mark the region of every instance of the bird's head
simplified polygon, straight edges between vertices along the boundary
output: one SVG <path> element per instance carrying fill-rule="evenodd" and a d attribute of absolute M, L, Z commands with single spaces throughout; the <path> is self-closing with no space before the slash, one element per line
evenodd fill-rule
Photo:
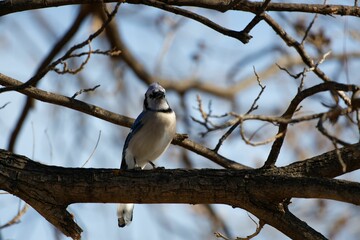
<path fill-rule="evenodd" d="M 170 110 L 170 107 L 167 101 L 165 96 L 166 92 L 164 88 L 158 83 L 152 83 L 149 87 L 145 94 L 144 107 L 145 110 L 158 111 L 166 111 Z"/>

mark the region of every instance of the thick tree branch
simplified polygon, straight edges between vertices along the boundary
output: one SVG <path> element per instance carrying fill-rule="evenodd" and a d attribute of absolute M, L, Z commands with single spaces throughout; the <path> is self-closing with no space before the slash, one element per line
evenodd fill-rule
<path fill-rule="evenodd" d="M 293 163 L 285 167 L 277 168 L 276 167 L 277 171 L 281 171 L 292 175 L 293 176 L 301 176 L 320 177 L 333 178 L 341 175 L 355 170 L 360 169 L 360 162 L 355 160 L 360 158 L 360 143 L 358 143 L 353 145 L 346 147 L 340 149 L 340 153 L 343 161 L 346 166 L 346 171 L 344 172 L 336 150 L 332 151 L 310 158 L 305 161 L 301 161 Z"/>
<path fill-rule="evenodd" d="M 300 119 L 293 117 L 301 101 L 317 92 L 336 90 L 348 106 L 343 115 L 359 109 L 354 93 L 352 101 L 342 91 L 358 91 L 358 86 L 333 83 L 330 78 L 318 68 L 327 55 L 323 55 L 318 62 L 307 52 L 303 44 L 292 37 L 273 19 L 267 13 L 271 11 L 295 11 L 329 15 L 347 15 L 360 17 L 360 7 L 342 5 L 273 3 L 269 0 L 255 2 L 248 0 L 116 0 L 36 0 L 32 1 L 18 0 L 0 0 L 0 16 L 26 10 L 76 4 L 88 4 L 83 7 L 73 25 L 40 65 L 36 75 L 27 82 L 23 83 L 4 75 L 0 74 L 0 84 L 10 88 L 1 88 L 0 93 L 6 91 L 16 91 L 28 96 L 27 101 L 9 142 L 9 150 L 13 148 L 22 125 L 33 105 L 34 99 L 72 109 L 118 125 L 130 127 L 134 120 L 76 99 L 38 89 L 35 84 L 64 60 L 83 54 L 70 54 L 74 50 L 84 46 L 97 34 L 91 36 L 85 41 L 70 48 L 65 55 L 51 64 L 52 59 L 77 30 L 85 17 L 92 13 L 99 14 L 105 22 L 98 34 L 106 27 L 107 39 L 112 45 L 124 51 L 116 59 L 123 60 L 140 79 L 147 84 L 158 80 L 167 90 L 175 90 L 182 98 L 190 90 L 194 89 L 207 92 L 234 101 L 236 94 L 245 85 L 241 80 L 221 88 L 212 84 L 204 84 L 197 78 L 180 81 L 160 79 L 152 74 L 135 58 L 121 39 L 116 22 L 110 23 L 110 15 L 104 7 L 106 2 L 149 5 L 196 20 L 218 32 L 240 40 L 245 43 L 249 40 L 249 31 L 263 19 L 277 33 L 288 46 L 294 48 L 307 66 L 301 74 L 312 71 L 326 83 L 301 91 L 303 84 L 302 80 L 297 94 L 282 116 L 271 122 L 279 125 L 278 134 L 264 167 L 260 169 L 252 169 L 239 163 L 244 156 L 238 154 L 235 161 L 228 159 L 203 145 L 193 142 L 184 134 L 177 134 L 171 142 L 200 155 L 228 169 L 166 170 L 139 171 L 133 170 L 68 168 L 44 165 L 6 150 L 0 150 L 0 188 L 21 198 L 38 211 L 41 215 L 65 234 L 75 239 L 80 239 L 82 230 L 75 221 L 76 217 L 67 211 L 68 205 L 79 203 L 116 203 L 120 202 L 145 203 L 224 204 L 244 209 L 258 217 L 261 223 L 268 224 L 272 226 L 293 239 L 326 239 L 323 235 L 292 214 L 287 206 L 292 198 L 318 198 L 335 200 L 360 206 L 360 183 L 346 181 L 333 178 L 352 171 L 360 169 L 360 143 L 349 146 L 279 168 L 275 164 L 284 141 L 288 125 Z M 243 31 L 234 31 L 223 27 L 198 14 L 195 8 L 186 8 L 191 6 L 224 12 L 229 10 L 249 12 L 256 15 Z M 236 120 L 241 127 L 240 114 Z M 268 116 L 263 116 L 263 120 L 267 121 Z M 329 118 L 324 112 L 324 120 Z M 356 122 L 359 126 L 359 113 Z M 328 40 L 326 36 L 320 42 Z"/>
<path fill-rule="evenodd" d="M 253 201 L 253 207 L 250 212 L 251 212 L 256 216 L 261 216 L 261 220 L 275 228 L 294 240 L 302 240 L 306 239 L 317 240 L 326 240 L 327 238 L 312 228 L 305 222 L 298 218 L 294 215 L 285 207 L 281 204 L 273 204 L 270 202 Z"/>
<path fill-rule="evenodd" d="M 327 15 L 341 15 L 360 16 L 360 7 L 351 6 L 323 4 L 288 3 L 270 3 L 267 8 L 267 11 L 299 12 L 316 13 Z M 29 2 L 24 0 L 13 1 L 13 0 L 0 1 L 0 16 L 22 11 L 44 8 L 55 7 L 77 4 L 85 4 L 119 2 L 114 0 L 50 0 L 46 1 L 38 0 Z M 221 0 L 170 0 L 165 1 L 168 5 L 181 6 L 192 6 L 222 11 L 232 10 L 245 11 L 257 13 L 264 3 L 260 1 L 256 2 L 233 0 L 229 0 L 225 1 Z M 129 0 L 125 2 L 135 4 L 142 4 L 143 0 Z"/>
<path fill-rule="evenodd" d="M 35 162 L 25 157 L 0 149 L 0 188 L 21 198 L 33 207 L 50 222 L 60 229 L 63 233 L 76 239 L 80 238 L 81 230 L 66 209 L 69 204 L 90 202 L 95 203 L 114 203 L 118 202 L 151 203 L 187 203 L 192 204 L 215 203 L 227 204 L 236 207 L 240 207 L 255 214 L 258 218 L 273 226 L 294 239 L 300 239 L 310 235 L 313 239 L 322 239 L 323 237 L 304 223 L 299 226 L 299 220 L 288 212 L 287 208 L 281 205 L 284 198 L 296 197 L 301 198 L 325 198 L 360 205 L 360 183 L 314 177 L 292 176 L 291 172 L 285 171 L 281 172 L 274 169 L 240 170 L 216 170 L 212 169 L 192 170 L 166 170 L 142 171 L 131 170 L 68 168 L 48 166 Z M 352 156 L 347 162 L 360 162 L 359 145 L 355 145 L 351 147 L 340 149 L 340 153 L 351 150 L 353 154 L 345 154 L 344 158 Z M 311 161 L 302 172 L 311 171 L 312 166 Z M 323 155 L 318 158 L 323 160 Z"/>

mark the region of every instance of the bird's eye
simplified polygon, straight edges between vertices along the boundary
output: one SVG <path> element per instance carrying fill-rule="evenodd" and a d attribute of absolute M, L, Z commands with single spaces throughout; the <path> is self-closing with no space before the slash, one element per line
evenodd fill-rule
<path fill-rule="evenodd" d="M 148 96 L 153 99 L 157 98 L 161 98 L 165 96 L 165 93 L 162 91 L 154 91 Z"/>

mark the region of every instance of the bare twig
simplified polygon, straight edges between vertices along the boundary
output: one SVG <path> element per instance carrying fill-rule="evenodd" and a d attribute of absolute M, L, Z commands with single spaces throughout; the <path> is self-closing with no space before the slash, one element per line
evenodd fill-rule
<path fill-rule="evenodd" d="M 278 133 L 274 136 L 265 140 L 258 142 L 253 142 L 245 136 L 244 128 L 243 125 L 243 121 L 241 121 L 240 124 L 240 133 L 241 137 L 245 143 L 249 145 L 254 146 L 264 145 L 274 141 L 275 140 L 280 138 L 284 136 L 284 133 Z"/>
<path fill-rule="evenodd" d="M 223 143 L 231 134 L 239 125 L 241 122 L 241 120 L 239 120 L 235 122 L 236 123 L 232 125 L 228 131 L 224 134 L 222 136 L 219 140 L 217 144 L 214 149 L 215 152 L 218 152 Z"/>
<path fill-rule="evenodd" d="M 324 54 L 322 58 L 316 63 L 315 64 L 312 58 L 311 58 L 305 50 L 304 46 L 298 42 L 287 33 L 273 18 L 271 18 L 268 14 L 264 13 L 262 16 L 264 19 L 273 29 L 284 41 L 287 45 L 294 48 L 298 53 L 301 57 L 303 61 L 309 68 L 312 71 L 321 79 L 325 82 L 328 82 L 332 80 L 323 72 L 323 71 L 318 68 L 318 65 L 321 64 L 326 57 L 329 53 Z M 345 103 L 350 107 L 351 103 L 350 99 L 346 96 L 344 92 L 338 90 L 337 94 L 343 99 Z"/>
<path fill-rule="evenodd" d="M 280 66 L 280 65 L 276 63 L 277 67 L 281 70 L 286 72 L 289 76 L 295 79 L 299 79 L 297 78 L 301 77 L 300 82 L 298 88 L 298 93 L 303 90 L 305 77 L 306 77 L 306 72 L 307 74 L 308 70 L 307 68 L 303 68 L 303 71 L 297 74 L 292 74 L 289 70 L 285 68 Z"/>
<path fill-rule="evenodd" d="M 56 73 L 61 74 L 69 73 L 74 75 L 80 72 L 88 62 L 90 60 L 91 52 L 92 52 L 91 47 L 90 40 L 88 43 L 89 50 L 86 55 L 86 59 L 85 60 L 81 62 L 80 66 L 75 69 L 72 69 L 68 68 L 67 63 L 68 62 L 62 61 L 58 64 L 62 64 L 63 65 L 63 69 L 61 70 L 58 68 L 54 67 L 53 69 Z M 68 58 L 69 59 L 74 56 L 70 54 Z"/>
<path fill-rule="evenodd" d="M 243 115 L 232 112 L 225 115 L 228 116 L 233 116 L 234 118 L 224 123 L 213 128 L 208 127 L 210 131 L 214 131 L 223 129 L 234 126 L 239 122 L 244 122 L 248 120 L 255 120 L 262 121 L 274 124 L 294 124 L 307 121 L 318 119 L 325 115 L 330 117 L 330 116 L 335 114 L 338 116 L 346 115 L 354 110 L 350 107 L 344 108 L 339 111 L 335 109 L 329 111 L 306 115 L 300 117 L 288 118 L 280 116 L 281 117 L 273 116 L 260 115 L 250 114 L 243 114 Z M 201 121 L 196 119 L 194 120 L 202 125 L 205 123 Z M 294 112 L 300 111 L 298 107 Z"/>
<path fill-rule="evenodd" d="M 249 216 L 252 221 L 256 224 L 256 229 L 254 233 L 244 238 L 238 237 L 237 236 L 236 240 L 249 240 L 257 236 L 261 231 L 265 224 L 265 222 L 261 220 L 257 223 Z"/>
<path fill-rule="evenodd" d="M 26 203 L 22 209 L 18 212 L 16 216 L 15 217 L 5 224 L 0 226 L 0 229 L 5 229 L 3 228 L 9 227 L 20 222 L 21 217 L 26 213 L 29 207 L 30 206 Z"/>
<path fill-rule="evenodd" d="M 341 155 L 341 153 L 337 145 L 337 141 L 333 139 L 333 142 L 332 140 L 335 150 L 336 154 L 338 158 L 338 160 L 342 168 L 342 172 L 343 170 L 344 174 L 347 170 L 347 168 L 346 164 L 343 159 Z"/>
<path fill-rule="evenodd" d="M 267 86 L 262 85 L 260 78 L 256 71 L 255 67 L 253 67 L 253 70 L 256 77 L 257 83 L 258 81 L 258 86 L 260 87 L 260 91 L 258 95 L 254 100 L 250 108 L 247 112 L 246 114 L 249 114 L 258 108 L 257 102 L 260 98 L 266 87 Z"/>
<path fill-rule="evenodd" d="M 53 48 L 40 64 L 37 69 L 35 76 L 41 73 L 45 67 L 50 64 L 53 59 L 70 40 L 73 37 L 80 27 L 85 18 L 88 16 L 88 11 L 84 7 L 80 8 L 80 9 L 78 14 L 70 28 L 66 32 L 55 44 Z M 8 145 L 8 149 L 11 151 L 13 150 L 18 136 L 28 115 L 30 111 L 34 106 L 34 98 L 27 98 L 26 102 L 21 110 L 21 115 L 20 115 L 12 132 L 10 138 Z"/>
<path fill-rule="evenodd" d="M 82 168 L 89 162 L 96 150 L 100 140 L 101 136 L 101 131 L 100 129 L 97 141 L 93 150 L 88 158 L 81 167 Z"/>
<path fill-rule="evenodd" d="M 181 25 L 181 23 L 183 23 L 185 19 L 183 18 L 178 19 L 176 20 L 172 18 L 167 19 L 169 18 L 164 17 L 165 20 L 163 21 L 168 20 L 170 23 L 167 25 L 171 25 L 169 32 L 167 32 L 165 38 L 164 36 L 163 44 L 162 48 L 157 58 L 155 66 L 155 71 L 156 75 L 160 75 L 161 69 L 161 65 L 165 57 L 167 52 L 168 52 L 174 41 L 177 31 Z"/>
<path fill-rule="evenodd" d="M 324 114 L 321 118 L 320 117 L 317 126 L 317 128 L 322 134 L 328 138 L 335 144 L 337 143 L 340 144 L 344 146 L 349 146 L 350 144 L 334 136 L 333 136 L 324 128 L 323 123 L 325 121 L 328 119 L 329 114 Z"/>
<path fill-rule="evenodd" d="M 12 102 L 7 102 L 2 106 L 1 105 L 0 109 L 4 109 L 5 107 L 11 103 Z"/>
<path fill-rule="evenodd" d="M 221 233 L 220 232 L 216 232 L 214 233 L 215 237 L 220 238 L 224 240 L 231 240 L 229 238 L 225 236 Z"/>
<path fill-rule="evenodd" d="M 223 143 L 231 134 L 242 122 L 243 120 L 239 118 L 230 128 L 219 140 L 217 144 L 214 149 L 215 152 L 218 152 Z M 255 69 L 255 67 L 253 67 L 254 71 L 258 84 L 259 85 L 261 89 L 258 95 L 254 100 L 253 103 L 250 108 L 247 112 L 246 115 L 247 115 L 258 108 L 258 107 L 256 104 L 257 102 L 260 98 L 262 94 L 265 89 L 265 86 L 263 86 L 257 73 Z"/>
<path fill-rule="evenodd" d="M 203 137 L 210 132 L 214 131 L 223 127 L 220 125 L 214 123 L 209 119 L 212 118 L 223 118 L 227 116 L 228 116 L 228 114 L 218 115 L 213 115 L 212 113 L 212 109 L 211 105 L 212 103 L 213 102 L 209 101 L 208 108 L 208 113 L 207 113 L 203 110 L 202 101 L 199 95 L 197 95 L 198 108 L 197 109 L 200 113 L 203 120 L 199 120 L 193 117 L 191 117 L 193 121 L 198 123 L 206 128 L 207 131 L 199 134 Z"/>
<path fill-rule="evenodd" d="M 308 36 L 308 35 L 316 20 L 318 16 L 318 14 L 314 14 L 316 15 L 314 17 L 305 31 L 305 33 L 302 40 L 300 44 L 303 45 L 305 41 Z"/>
<path fill-rule="evenodd" d="M 91 50 L 91 46 L 89 42 L 88 47 L 89 45 L 89 51 L 75 54 L 70 54 L 68 57 L 68 59 L 73 58 L 78 58 L 83 56 L 87 56 L 85 60 L 81 62 L 80 66 L 75 69 L 72 69 L 68 68 L 68 65 L 66 61 L 61 62 L 59 63 L 63 65 L 63 69 L 59 69 L 55 67 L 53 70 L 57 73 L 59 74 L 63 74 L 67 73 L 74 74 L 74 75 L 80 72 L 88 62 L 90 59 L 91 54 L 98 54 L 105 55 L 113 57 L 113 56 L 117 56 L 121 54 L 121 51 L 119 50 L 113 49 L 104 51 L 102 50 L 96 49 L 98 50 Z"/>
<path fill-rule="evenodd" d="M 99 86 L 100 88 L 100 85 L 97 85 L 92 88 L 82 89 L 76 92 L 71 98 L 72 99 L 74 99 L 79 95 L 85 92 L 91 92 L 95 91 Z"/>
<path fill-rule="evenodd" d="M 304 90 L 298 93 L 293 99 L 287 109 L 282 116 L 284 118 L 290 119 L 293 115 L 297 109 L 298 105 L 302 101 L 306 98 L 320 92 L 333 90 L 332 91 L 354 91 L 359 88 L 354 85 L 344 85 L 333 82 L 327 82 L 320 84 Z M 286 134 L 288 124 L 280 124 L 279 127 L 278 133 L 277 135 L 282 133 L 281 137 L 277 138 L 273 144 L 271 150 L 265 163 L 264 167 L 269 167 L 274 165 L 279 154 Z"/>
<path fill-rule="evenodd" d="M 303 116 L 294 118 L 287 118 L 283 116 L 279 117 L 273 116 L 258 115 L 248 114 L 241 115 L 234 113 L 227 114 L 236 118 L 234 118 L 220 125 L 215 126 L 212 128 L 208 127 L 208 131 L 213 131 L 227 128 L 231 127 L 220 139 L 213 151 L 218 152 L 221 145 L 226 139 L 239 125 L 242 126 L 245 121 L 250 120 L 255 120 L 267 122 L 274 124 L 287 125 L 292 124 L 319 119 L 324 116 L 329 117 L 336 115 L 339 116 L 346 115 L 353 111 L 352 107 L 347 107 L 349 108 L 340 109 L 340 111 L 337 109 L 333 109 L 329 111 L 325 112 L 317 113 Z M 250 145 L 255 146 L 266 144 L 279 138 L 283 138 L 285 135 L 282 133 L 278 132 L 278 134 L 273 137 L 263 141 L 255 143 L 251 142 L 252 137 L 248 138 L 245 135 L 244 129 L 240 129 L 240 134 L 242 138 L 246 143 Z M 203 122 L 195 119 L 195 121 L 203 125 L 207 125 Z M 300 109 L 298 108 L 293 112 L 296 112 Z"/>
<path fill-rule="evenodd" d="M 75 50 L 80 49 L 87 45 L 94 39 L 101 34 L 116 14 L 121 2 L 120 2 L 118 3 L 117 3 L 114 9 L 106 20 L 99 29 L 92 34 L 85 40 L 84 41 L 73 46 L 61 57 L 56 60 L 47 66 L 30 79 L 26 82 L 24 83 L 20 86 L 16 86 L 0 88 L 0 93 L 8 91 L 12 91 L 15 90 L 15 91 L 24 89 L 30 86 L 35 84 L 46 75 L 49 71 L 54 69 L 57 65 L 63 62 L 70 57 Z"/>
<path fill-rule="evenodd" d="M 50 154 L 49 159 L 50 161 L 48 162 L 51 162 L 53 158 L 53 149 L 51 141 L 49 135 L 47 131 L 47 130 L 46 128 L 44 132 L 49 146 L 49 156 Z"/>

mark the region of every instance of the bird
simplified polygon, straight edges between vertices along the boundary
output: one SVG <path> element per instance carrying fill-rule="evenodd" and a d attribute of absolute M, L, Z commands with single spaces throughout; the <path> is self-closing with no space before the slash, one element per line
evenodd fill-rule
<path fill-rule="evenodd" d="M 134 122 L 128 135 L 125 141 L 122 154 L 121 169 L 142 169 L 151 167 L 155 168 L 154 162 L 169 146 L 176 132 L 176 117 L 175 113 L 170 106 L 166 98 L 166 90 L 158 83 L 152 83 L 146 91 L 143 106 L 143 110 Z M 118 224 L 119 227 L 124 227 L 130 224 L 133 218 L 134 203 L 130 203 L 126 204 L 120 203 L 117 208 Z"/>

